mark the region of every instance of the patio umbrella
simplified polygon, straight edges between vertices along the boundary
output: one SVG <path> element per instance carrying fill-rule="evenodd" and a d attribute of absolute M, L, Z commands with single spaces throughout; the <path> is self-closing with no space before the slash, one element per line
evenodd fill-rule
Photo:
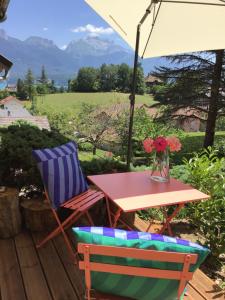
<path fill-rule="evenodd" d="M 138 56 L 145 58 L 178 54 L 189 52 L 210 50 L 225 49 L 225 0 L 200 0 L 196 1 L 190 0 L 119 0 L 85 0 L 135 51 L 132 88 L 132 93 L 130 97 L 130 118 L 128 142 L 127 165 L 129 169 L 131 158 L 131 149 L 132 145 L 131 141 L 132 135 L 134 108 L 135 102 L 136 80 L 138 60 Z"/>

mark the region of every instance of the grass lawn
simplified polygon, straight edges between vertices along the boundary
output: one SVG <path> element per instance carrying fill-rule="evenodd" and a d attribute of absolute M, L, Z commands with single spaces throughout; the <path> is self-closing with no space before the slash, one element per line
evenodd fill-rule
<path fill-rule="evenodd" d="M 125 103 L 129 103 L 129 94 L 120 93 L 114 92 L 109 93 L 73 93 L 51 94 L 43 96 L 39 96 L 37 100 L 37 104 L 38 108 L 48 108 L 53 109 L 57 111 L 64 111 L 70 109 L 77 110 L 83 103 L 87 103 L 99 105 L 106 105 L 106 106 L 114 104 Z M 151 105 L 155 103 L 151 95 L 136 95 L 136 103 Z"/>
<path fill-rule="evenodd" d="M 102 158 L 106 158 L 106 151 L 105 151 L 98 149 L 97 150 L 96 155 L 93 155 L 91 151 L 90 152 L 84 151 L 80 151 L 78 152 L 79 160 L 82 161 L 90 161 L 94 158 L 97 159 Z"/>

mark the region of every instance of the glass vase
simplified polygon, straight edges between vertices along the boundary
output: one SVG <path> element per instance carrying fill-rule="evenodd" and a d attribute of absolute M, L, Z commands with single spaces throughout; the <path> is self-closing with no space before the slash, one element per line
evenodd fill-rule
<path fill-rule="evenodd" d="M 168 150 L 163 151 L 165 152 L 156 152 L 154 157 L 153 160 L 151 174 L 150 179 L 159 182 L 168 182 L 170 178 L 169 173 L 169 154 Z"/>

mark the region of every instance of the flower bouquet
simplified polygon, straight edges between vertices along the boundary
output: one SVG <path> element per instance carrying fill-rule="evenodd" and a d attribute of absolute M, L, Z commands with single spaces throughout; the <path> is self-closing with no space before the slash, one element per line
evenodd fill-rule
<path fill-rule="evenodd" d="M 168 182 L 169 180 L 169 153 L 171 152 L 175 152 L 180 151 L 181 147 L 181 145 L 180 141 L 177 137 L 173 136 L 166 137 L 160 136 L 154 139 L 150 138 L 146 138 L 143 142 L 143 146 L 146 153 L 148 154 L 152 154 L 152 164 L 151 179 L 160 182 Z"/>

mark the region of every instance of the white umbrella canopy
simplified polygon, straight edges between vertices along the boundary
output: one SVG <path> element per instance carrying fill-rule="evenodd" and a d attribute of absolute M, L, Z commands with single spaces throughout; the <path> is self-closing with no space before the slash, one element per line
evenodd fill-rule
<path fill-rule="evenodd" d="M 169 0 L 165 1 L 161 0 L 152 4 L 150 13 L 141 27 L 141 31 L 139 49 L 139 55 L 145 58 L 175 54 L 187 52 L 222 49 L 225 49 L 225 1 L 219 0 L 196 0 L 198 1 L 188 0 L 183 1 L 177 0 Z M 85 0 L 134 50 L 135 48 L 137 26 L 151 3 L 151 0 Z"/>
<path fill-rule="evenodd" d="M 132 134 L 137 76 L 138 56 L 145 58 L 178 54 L 189 52 L 225 49 L 225 0 L 85 0 L 135 51 L 132 87 L 130 101 L 130 116 L 128 142 L 127 163 L 128 170 L 130 169 L 130 165 L 132 153 Z"/>

